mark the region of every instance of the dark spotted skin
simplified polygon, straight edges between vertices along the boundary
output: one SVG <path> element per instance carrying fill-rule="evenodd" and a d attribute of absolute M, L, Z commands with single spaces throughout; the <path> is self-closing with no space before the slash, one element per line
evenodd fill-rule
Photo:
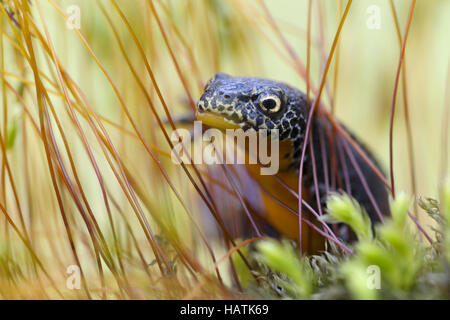
<path fill-rule="evenodd" d="M 304 131 L 306 127 L 306 120 L 308 116 L 308 107 L 306 101 L 306 97 L 298 90 L 285 84 L 267 79 L 236 77 L 233 77 L 220 73 L 214 76 L 207 84 L 204 92 L 199 101 L 197 106 L 199 112 L 211 112 L 220 115 L 234 123 L 239 125 L 245 130 L 252 128 L 257 131 L 260 129 L 279 129 L 279 136 L 281 141 L 289 139 L 293 141 L 294 147 L 290 156 L 297 159 L 297 164 L 304 139 Z M 260 100 L 268 95 L 275 95 L 280 98 L 281 104 L 280 110 L 276 112 L 268 112 L 259 107 Z"/>
<path fill-rule="evenodd" d="M 299 163 L 302 149 L 305 139 L 305 132 L 309 109 L 305 95 L 298 90 L 286 84 L 266 79 L 243 77 L 234 77 L 220 73 L 209 80 L 197 105 L 198 112 L 208 112 L 218 115 L 240 126 L 245 130 L 252 128 L 257 131 L 261 129 L 278 129 L 280 141 L 288 140 L 292 142 L 293 147 L 289 155 L 279 155 L 284 158 L 288 156 L 292 159 L 292 163 L 288 170 L 292 170 L 294 174 L 298 174 Z M 356 163 L 357 163 L 382 214 L 389 215 L 388 195 L 384 185 L 369 166 L 350 144 L 341 139 L 332 146 L 329 140 L 329 133 L 332 132 L 330 122 L 315 115 L 312 122 L 312 137 L 320 198 L 324 207 L 326 195 L 325 181 L 332 182 L 331 171 L 332 164 L 331 153 L 337 158 L 337 182 L 336 190 L 347 191 L 364 207 L 373 222 L 379 222 L 379 218 L 365 190 L 350 158 L 341 144 L 346 142 Z M 304 165 L 304 177 L 303 186 L 314 194 L 315 186 L 312 176 L 312 164 L 308 156 Z M 273 112 L 262 105 L 261 100 L 268 96 L 278 97 L 281 103 L 279 110 Z M 362 145 L 361 147 L 375 164 L 377 164 L 372 155 Z M 325 162 L 328 168 L 328 174 L 326 178 L 323 163 Z M 324 148 L 327 157 L 323 160 L 323 152 Z"/>

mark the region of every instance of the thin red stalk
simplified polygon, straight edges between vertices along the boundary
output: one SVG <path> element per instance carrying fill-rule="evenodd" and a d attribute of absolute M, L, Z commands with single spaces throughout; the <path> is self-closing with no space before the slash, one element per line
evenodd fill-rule
<path fill-rule="evenodd" d="M 307 45 L 306 66 L 306 91 L 307 103 L 309 106 L 310 102 L 310 68 L 311 60 L 310 62 L 311 50 L 311 29 L 312 7 L 312 0 L 308 0 L 308 4 L 307 23 Z"/>
<path fill-rule="evenodd" d="M 303 170 L 306 150 L 307 140 L 309 136 L 311 125 L 315 110 L 320 100 L 321 95 L 325 84 L 326 78 L 331 62 L 336 46 L 341 31 L 346 17 L 351 6 L 352 0 L 349 0 L 346 7 L 333 41 L 324 71 L 322 75 L 319 90 L 314 101 L 313 105 L 310 109 L 308 116 L 307 126 L 306 127 L 304 137 L 305 137 L 305 141 L 302 147 L 302 154 L 300 159 L 299 172 L 299 186 L 298 184 L 299 192 L 299 205 L 298 203 L 299 211 L 299 236 L 301 240 L 302 234 L 302 225 L 301 221 L 302 215 L 302 186 Z M 302 242 L 303 241 L 299 241 L 299 245 L 300 253 L 303 253 Z"/>
<path fill-rule="evenodd" d="M 353 254 L 352 250 L 347 247 L 343 243 L 339 241 L 334 233 L 324 221 L 320 217 L 308 203 L 304 200 L 302 201 L 305 206 L 314 216 L 322 225 L 327 232 L 321 230 L 313 223 L 307 219 L 303 216 L 301 221 L 305 222 L 309 226 L 315 231 L 328 240 L 335 243 L 338 247 L 347 253 Z M 260 186 L 261 190 L 274 201 L 286 209 L 291 213 L 298 217 L 299 217 L 298 212 L 292 209 L 274 196 L 264 188 Z"/>
<path fill-rule="evenodd" d="M 287 40 L 282 33 L 273 17 L 270 12 L 264 1 L 260 0 L 259 3 L 266 15 L 268 21 L 270 25 L 288 52 L 296 66 L 296 68 L 298 72 L 303 79 L 306 79 L 306 71 L 305 67 L 299 58 L 294 49 Z"/>
<path fill-rule="evenodd" d="M 339 157 L 342 167 L 342 169 L 344 177 L 345 186 L 347 194 L 351 195 L 351 187 L 349 173 L 346 160 L 345 159 L 343 152 L 342 147 L 343 142 L 339 140 L 337 142 L 338 146 L 337 147 Z"/>
<path fill-rule="evenodd" d="M 184 77 L 178 62 L 169 43 L 165 30 L 161 22 L 154 6 L 152 0 L 149 0 L 148 2 L 150 6 L 152 12 L 155 18 L 162 35 L 165 43 L 170 55 L 175 67 L 186 93 L 190 103 L 192 110 L 195 111 L 196 107 L 195 108 L 195 103 L 193 99 L 187 84 L 185 77 Z"/>
<path fill-rule="evenodd" d="M 257 236 L 260 237 L 262 236 L 251 215 L 249 211 L 248 210 L 247 206 L 244 201 L 242 196 L 228 170 L 229 170 L 228 165 L 226 164 L 221 165 L 221 166 L 224 172 L 224 173 L 238 198 L 250 222 Z"/>
<path fill-rule="evenodd" d="M 335 119 L 333 115 L 324 108 L 320 108 L 320 111 L 325 115 L 332 125 L 337 132 L 335 133 L 342 135 L 351 145 L 355 150 L 363 159 L 367 163 L 370 168 L 391 192 L 391 186 L 388 182 L 384 176 L 370 158 L 366 154 L 359 144 L 359 143 L 354 140 L 350 135 Z"/>
<path fill-rule="evenodd" d="M 339 70 L 340 52 L 340 43 L 337 44 L 337 45 L 334 62 L 333 86 L 332 96 L 333 98 L 333 102 L 331 105 L 331 112 L 334 116 L 336 107 L 337 100 L 336 96 L 337 96 L 338 75 Z M 342 0 L 338 0 L 338 19 L 341 15 L 342 11 Z"/>
<path fill-rule="evenodd" d="M 326 42 L 325 34 L 327 28 L 326 23 L 327 25 L 327 20 L 324 18 L 323 1 L 316 1 L 317 5 L 318 21 L 319 37 L 319 41 L 318 45 L 323 65 L 324 64 L 325 64 L 327 59 L 326 56 L 326 51 L 324 46 Z M 333 101 L 333 97 L 330 91 L 328 82 L 325 82 L 325 90 L 329 99 L 330 104 L 332 107 L 334 103 Z M 337 45 L 336 48 L 336 52 L 338 48 L 338 46 Z"/>
<path fill-rule="evenodd" d="M 309 147 L 309 153 L 311 156 L 311 160 L 313 175 L 313 180 L 315 192 L 316 201 L 318 210 L 319 211 L 319 215 L 322 216 L 322 210 L 320 194 L 319 190 L 317 174 L 316 161 L 313 144 L 313 140 L 310 133 L 310 139 L 309 137 L 310 142 Z"/>
<path fill-rule="evenodd" d="M 415 156 L 414 147 L 412 133 L 411 122 L 409 112 L 409 107 L 407 90 L 406 71 L 406 60 L 405 60 L 402 67 L 401 72 L 402 90 L 405 121 L 406 132 L 407 138 L 407 142 L 409 165 L 411 182 L 412 186 L 412 191 L 415 196 L 417 196 L 417 183 L 415 169 Z M 400 28 L 398 19 L 393 0 L 389 1 L 395 24 L 398 41 L 400 46 L 402 42 Z M 416 218 L 418 218 L 418 202 L 414 200 L 414 213 Z"/>
<path fill-rule="evenodd" d="M 328 225 L 321 219 L 319 214 L 303 199 L 302 200 L 303 204 L 313 215 L 322 225 L 329 234 L 329 237 L 325 237 L 328 239 L 333 238 L 337 241 L 339 241 L 333 231 L 329 229 Z M 275 197 L 266 190 L 263 186 L 259 185 L 262 191 L 266 194 L 273 200 L 279 204 L 298 217 L 298 212 L 297 212 Z M 299 200 L 299 196 L 293 189 L 288 186 L 280 179 L 276 175 L 273 176 L 280 185 L 291 194 Z M 308 220 L 304 217 L 302 217 L 303 221 Z M 344 246 L 341 242 L 340 247 Z"/>
<path fill-rule="evenodd" d="M 400 55 L 398 63 L 394 85 L 394 88 L 392 100 L 390 122 L 389 145 L 389 155 L 390 171 L 391 189 L 393 197 L 395 198 L 395 187 L 394 174 L 393 161 L 394 163 L 393 156 L 393 132 L 395 109 L 396 99 L 401 69 L 406 47 L 406 42 L 408 37 L 413 14 L 416 2 L 416 0 L 412 0 L 409 12 L 407 24 L 405 34 L 402 43 Z"/>
<path fill-rule="evenodd" d="M 322 157 L 322 166 L 324 178 L 325 192 L 328 197 L 330 187 L 329 180 L 327 155 L 327 151 L 325 143 L 325 138 L 323 130 L 319 130 L 319 134 L 320 150 Z"/>
<path fill-rule="evenodd" d="M 183 34 L 178 28 L 176 24 L 174 23 L 173 19 L 168 19 L 169 21 L 171 30 L 173 30 L 175 34 L 179 39 L 182 44 L 184 49 L 187 51 L 188 55 L 189 64 L 190 64 L 193 72 L 197 81 L 197 85 L 200 90 L 204 87 L 204 83 L 201 79 L 201 73 L 196 62 L 192 51 L 192 47 L 191 47 Z M 170 14 L 166 5 L 164 2 L 158 2 L 159 4 L 163 9 L 167 17 Z"/>
<path fill-rule="evenodd" d="M 208 281 L 208 274 L 212 273 L 219 267 L 220 263 L 221 263 L 230 258 L 231 260 L 231 256 L 234 252 L 238 252 L 242 251 L 240 249 L 245 246 L 253 242 L 264 239 L 261 237 L 256 237 L 254 238 L 248 239 L 230 249 L 225 255 L 218 260 L 208 272 L 203 273 L 203 275 Z M 200 280 L 196 287 L 194 287 L 192 291 L 191 289 L 188 295 L 182 298 L 184 299 L 192 299 L 195 295 L 199 289 L 201 285 Z"/>
<path fill-rule="evenodd" d="M 361 181 L 362 186 L 369 198 L 371 203 L 375 210 L 381 222 L 384 222 L 384 218 L 372 193 L 365 177 L 351 150 L 345 141 L 341 139 L 342 145 L 343 145 L 350 160 L 352 164 L 352 165 Z"/>

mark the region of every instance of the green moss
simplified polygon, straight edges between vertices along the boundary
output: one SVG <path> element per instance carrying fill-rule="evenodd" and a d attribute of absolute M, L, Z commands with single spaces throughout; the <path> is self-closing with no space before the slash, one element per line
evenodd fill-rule
<path fill-rule="evenodd" d="M 450 186 L 447 182 L 442 191 L 442 206 L 435 200 L 422 201 L 421 205 L 440 226 L 438 232 L 445 236 L 436 237 L 436 241 L 430 244 L 419 239 L 418 233 L 410 230 L 407 217 L 410 201 L 404 194 L 399 194 L 391 204 L 392 217 L 383 224 L 377 226 L 375 236 L 372 235 L 372 227 L 367 215 L 355 201 L 346 195 L 331 195 L 328 200 L 328 222 L 332 221 L 348 224 L 358 236 L 358 241 L 350 245 L 355 253 L 346 256 L 335 248 L 318 256 L 301 257 L 290 241 L 265 240 L 257 244 L 258 253 L 253 255 L 260 265 L 261 274 L 265 275 L 265 280 L 270 283 L 272 288 L 276 288 L 279 296 L 294 298 L 332 299 L 336 298 L 353 299 L 449 299 L 448 287 L 450 276 L 448 261 L 450 230 L 445 222 L 448 218 L 446 210 L 450 210 Z M 259 296 L 268 297 L 267 293 L 258 291 Z"/>

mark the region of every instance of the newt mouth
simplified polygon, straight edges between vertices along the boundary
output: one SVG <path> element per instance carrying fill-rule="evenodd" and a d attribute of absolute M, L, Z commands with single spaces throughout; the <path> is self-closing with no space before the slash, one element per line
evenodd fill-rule
<path fill-rule="evenodd" d="M 215 114 L 211 112 L 206 112 L 198 111 L 197 110 L 196 115 L 197 120 L 203 122 L 203 124 L 207 125 L 211 127 L 220 129 L 224 130 L 229 129 L 239 129 L 242 127 L 238 124 L 237 124 L 221 115 Z"/>

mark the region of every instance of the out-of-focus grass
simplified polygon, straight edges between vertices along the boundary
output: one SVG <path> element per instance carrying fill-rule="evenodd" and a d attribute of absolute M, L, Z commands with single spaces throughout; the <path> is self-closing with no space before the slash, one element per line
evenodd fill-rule
<path fill-rule="evenodd" d="M 277 27 L 302 64 L 306 63 L 308 1 L 127 1 L 123 0 L 75 1 L 40 0 L 36 1 L 3 0 L 1 12 L 1 147 L 2 155 L 0 175 L 0 297 L 5 298 L 226 298 L 234 296 L 223 284 L 235 283 L 228 255 L 237 255 L 236 244 L 220 227 L 224 217 L 242 214 L 242 208 L 220 169 L 203 166 L 180 167 L 171 162 L 169 137 L 174 127 L 159 122 L 178 114 L 190 112 L 206 81 L 216 72 L 275 78 L 306 90 L 305 79 L 299 76 L 297 66 L 277 32 Z M 368 1 L 356 1 L 352 4 L 336 53 L 329 76 L 322 99 L 327 108 L 333 106 L 338 118 L 355 131 L 388 168 L 389 116 L 396 67 L 400 50 L 389 2 L 380 3 L 381 30 L 371 30 L 366 27 Z M 419 1 L 414 14 L 405 59 L 408 98 L 415 154 L 416 196 L 438 196 L 439 172 L 442 151 L 440 144 L 442 111 L 450 46 L 439 30 L 448 30 L 449 1 Z M 311 67 L 310 76 L 316 88 L 345 3 L 318 0 L 312 7 Z M 403 110 L 403 96 L 399 90 L 394 131 L 394 164 L 397 189 L 412 192 Z M 67 288 L 67 267 L 79 264 L 83 275 L 79 291 Z M 405 28 L 410 1 L 395 1 L 402 36 Z M 68 8 L 80 9 L 80 30 L 67 28 Z M 248 200 L 257 194 L 244 194 Z M 428 223 L 421 210 L 422 222 Z"/>

